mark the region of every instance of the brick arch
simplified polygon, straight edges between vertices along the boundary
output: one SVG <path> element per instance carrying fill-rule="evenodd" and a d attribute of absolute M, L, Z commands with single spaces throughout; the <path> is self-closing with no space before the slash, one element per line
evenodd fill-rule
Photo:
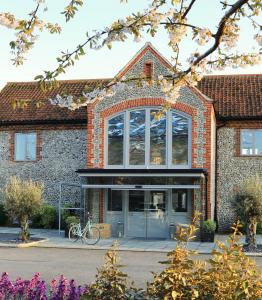
<path fill-rule="evenodd" d="M 88 167 L 104 168 L 104 156 L 105 132 L 105 120 L 112 115 L 116 114 L 129 109 L 138 107 L 147 106 L 160 106 L 165 104 L 167 102 L 162 98 L 140 98 L 136 99 L 125 100 L 121 102 L 111 106 L 100 112 L 99 117 L 100 115 L 100 122 L 99 124 L 101 135 L 99 143 L 99 165 L 93 165 L 88 162 Z M 191 116 L 192 120 L 192 128 L 195 128 L 197 125 L 196 121 L 194 117 L 197 113 L 197 109 L 189 105 L 182 103 L 176 103 L 172 105 L 172 109 L 185 113 Z M 193 129 L 192 132 L 192 167 L 197 167 L 194 164 L 194 150 L 197 146 L 195 143 L 195 133 Z M 90 156 L 90 150 L 92 155 L 88 158 L 92 158 L 94 149 L 93 141 L 90 141 L 89 154 Z M 92 147 L 92 152 L 91 150 Z"/>

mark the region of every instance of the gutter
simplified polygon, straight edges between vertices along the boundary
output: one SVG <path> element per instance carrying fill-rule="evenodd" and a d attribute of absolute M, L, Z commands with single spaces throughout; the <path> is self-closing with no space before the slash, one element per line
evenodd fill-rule
<path fill-rule="evenodd" d="M 5 121 L 1 120 L 0 122 L 0 126 L 4 126 L 19 125 L 40 125 L 53 124 L 51 125 L 58 124 L 87 124 L 87 119 L 68 119 L 64 120 L 24 120 L 8 121 L 10 120 Z"/>

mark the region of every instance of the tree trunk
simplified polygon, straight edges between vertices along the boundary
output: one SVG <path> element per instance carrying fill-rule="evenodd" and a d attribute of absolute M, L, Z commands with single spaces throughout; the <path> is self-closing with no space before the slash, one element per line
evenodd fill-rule
<path fill-rule="evenodd" d="M 20 222 L 21 230 L 20 235 L 20 239 L 24 242 L 28 240 L 30 236 L 29 227 L 28 219 L 29 218 L 26 217 L 22 218 Z"/>
<path fill-rule="evenodd" d="M 247 226 L 246 241 L 247 247 L 249 251 L 254 251 L 257 247 L 256 235 L 256 231 L 257 223 L 256 218 L 252 217 L 251 217 L 248 222 Z"/>

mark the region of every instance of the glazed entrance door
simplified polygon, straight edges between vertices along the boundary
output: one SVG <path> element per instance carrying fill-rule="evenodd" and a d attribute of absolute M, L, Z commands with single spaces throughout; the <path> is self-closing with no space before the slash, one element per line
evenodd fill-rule
<path fill-rule="evenodd" d="M 147 238 L 167 238 L 168 236 L 168 230 L 166 214 L 167 209 L 166 205 L 167 201 L 167 192 L 165 191 L 148 191 L 146 209 L 146 216 Z"/>
<path fill-rule="evenodd" d="M 145 206 L 145 191 L 139 190 L 131 190 L 129 191 L 128 200 L 127 225 L 127 236 L 132 237 L 137 237 L 146 238 L 146 227 Z"/>
<path fill-rule="evenodd" d="M 167 191 L 152 191 L 134 190 L 130 190 L 128 195 L 127 224 L 127 236 L 131 237 L 152 238 L 166 238 L 168 234 L 167 231 L 166 215 Z"/>

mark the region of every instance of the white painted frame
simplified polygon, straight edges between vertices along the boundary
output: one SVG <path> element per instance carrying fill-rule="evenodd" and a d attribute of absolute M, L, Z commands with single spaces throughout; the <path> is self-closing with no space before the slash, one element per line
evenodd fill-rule
<path fill-rule="evenodd" d="M 37 139 L 38 137 L 36 132 L 31 132 L 15 132 L 14 135 L 14 161 L 18 162 L 21 161 L 33 162 L 37 160 Z M 17 153 L 18 149 L 21 145 L 19 147 L 18 142 L 18 138 L 19 134 L 21 137 L 22 135 L 25 140 L 24 146 L 25 148 L 25 157 L 22 159 L 17 159 Z M 33 135 L 35 139 L 34 152 L 34 157 L 33 159 L 29 159 L 27 155 L 28 151 L 28 135 Z"/>
<path fill-rule="evenodd" d="M 158 106 L 143 106 L 141 107 L 137 107 L 116 113 L 105 119 L 105 141 L 104 154 L 105 168 L 112 169 L 123 169 L 127 168 L 132 169 L 165 169 L 169 168 L 182 169 L 187 169 L 191 168 L 192 162 L 192 117 L 185 113 L 174 109 L 168 110 L 166 118 L 167 121 L 166 126 L 166 165 L 151 165 L 150 162 L 150 110 L 156 110 L 162 108 Z M 145 136 L 145 165 L 129 165 L 129 128 L 130 112 L 138 110 L 145 110 L 146 114 L 145 127 L 146 125 Z M 188 119 L 188 165 L 176 165 L 172 164 L 172 114 L 173 112 L 184 117 Z M 123 150 L 123 165 L 108 165 L 108 121 L 113 118 L 122 114 L 124 115 L 124 127 Z"/>
<path fill-rule="evenodd" d="M 240 156 L 244 156 L 245 158 L 245 156 L 250 157 L 248 156 L 261 157 L 262 155 L 262 154 L 243 154 L 242 153 L 243 138 L 242 134 L 245 132 L 251 133 L 252 135 L 252 152 L 254 153 L 255 147 L 255 132 L 259 132 L 258 131 L 262 132 L 262 129 L 240 129 Z"/>

